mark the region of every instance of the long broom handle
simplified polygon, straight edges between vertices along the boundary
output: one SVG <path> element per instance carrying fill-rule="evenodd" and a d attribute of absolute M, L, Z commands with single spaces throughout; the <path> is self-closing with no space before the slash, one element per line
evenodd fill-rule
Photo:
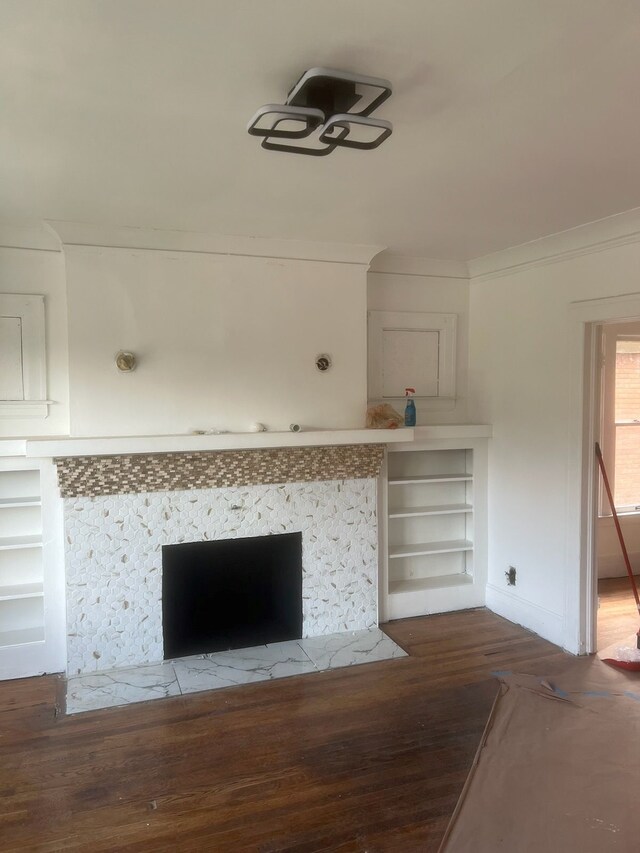
<path fill-rule="evenodd" d="M 596 454 L 602 475 L 605 488 L 608 498 L 623 555 L 626 568 L 632 587 L 635 600 L 639 615 L 640 613 L 640 597 L 635 579 L 630 562 L 623 535 L 618 516 L 615 506 L 601 450 L 599 445 L 596 441 L 595 448 Z"/>

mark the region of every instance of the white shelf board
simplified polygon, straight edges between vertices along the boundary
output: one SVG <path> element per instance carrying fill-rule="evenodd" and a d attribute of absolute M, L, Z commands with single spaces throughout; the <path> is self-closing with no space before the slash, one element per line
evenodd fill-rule
<path fill-rule="evenodd" d="M 0 550 L 17 550 L 21 549 L 42 547 L 42 540 L 40 536 L 36 535 L 30 536 L 6 537 L 0 539 Z"/>
<path fill-rule="evenodd" d="M 389 559 L 426 555 L 469 551 L 473 549 L 473 544 L 470 540 L 450 540 L 429 542 L 398 546 L 391 546 L 389 553 Z"/>
<path fill-rule="evenodd" d="M 455 574 L 430 577 L 415 578 L 389 582 L 389 595 L 407 593 L 413 593 L 431 589 L 445 588 L 473 584 L 473 576 L 466 574 L 461 573 Z"/>
<path fill-rule="evenodd" d="M 205 451 L 291 447 L 356 445 L 361 444 L 386 444 L 413 441 L 413 428 L 402 428 L 397 430 L 381 429 L 304 430 L 296 433 L 289 431 L 250 433 L 229 433 L 198 435 L 194 434 L 154 436 L 36 439 L 29 439 L 26 443 L 26 457 L 54 457 L 87 456 L 195 451 Z"/>
<path fill-rule="evenodd" d="M 427 588 L 414 589 L 406 591 L 398 591 L 387 596 L 387 618 L 391 620 L 438 613 L 455 611 L 484 606 L 485 600 L 484 586 L 472 580 L 461 582 L 458 574 L 456 582 L 446 586 L 434 585 Z M 434 579 L 434 583 L 441 582 Z"/>
<path fill-rule="evenodd" d="M 461 473 L 459 474 L 444 474 L 424 475 L 397 477 L 391 477 L 387 480 L 389 485 L 409 485 L 425 483 L 437 483 L 456 482 L 473 481 L 473 474 Z"/>
<path fill-rule="evenodd" d="M 21 599 L 43 597 L 43 583 L 30 583 L 28 584 L 16 584 L 0 586 L 0 601 L 15 600 Z"/>
<path fill-rule="evenodd" d="M 8 631 L 0 632 L 0 648 L 19 645 L 44 642 L 44 626 L 20 629 Z"/>
<path fill-rule="evenodd" d="M 389 508 L 389 518 L 402 518 L 458 514 L 469 513 L 473 512 L 473 506 L 469 504 L 448 504 L 446 505 L 438 505 L 417 507 L 405 508 Z"/>
<path fill-rule="evenodd" d="M 447 425 L 416 426 L 414 429 L 414 440 L 417 442 L 433 439 L 447 439 L 451 438 L 460 439 L 492 438 L 492 426 L 487 424 L 452 424 Z"/>
<path fill-rule="evenodd" d="M 36 507 L 41 506 L 41 498 L 37 496 L 32 497 L 10 498 L 0 498 L 0 509 L 5 508 L 31 507 L 35 506 Z"/>

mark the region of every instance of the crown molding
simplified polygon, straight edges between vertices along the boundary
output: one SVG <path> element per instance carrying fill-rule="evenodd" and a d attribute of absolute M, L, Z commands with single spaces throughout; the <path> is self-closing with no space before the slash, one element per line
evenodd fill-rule
<path fill-rule="evenodd" d="M 201 232 L 175 231 L 129 227 L 113 227 L 56 220 L 40 222 L 0 222 L 0 247 L 55 252 L 70 246 L 99 247 L 247 256 L 353 264 L 368 266 L 370 274 L 386 274 L 432 278 L 480 281 L 640 241 L 640 207 L 467 261 L 415 257 L 391 252 L 380 246 L 326 242 L 304 241 L 208 234 Z"/>
<path fill-rule="evenodd" d="M 20 223 L 0 222 L 0 247 L 5 248 L 26 249 L 42 251 L 61 252 L 61 246 L 59 238 L 42 222 L 28 222 Z"/>
<path fill-rule="evenodd" d="M 372 258 L 384 248 L 379 246 L 323 242 L 289 240 L 210 234 L 206 233 L 129 227 L 114 227 L 55 220 L 50 220 L 46 223 L 58 237 L 64 247 L 73 246 L 150 250 L 174 252 L 233 255 L 352 264 L 368 266 Z"/>
<path fill-rule="evenodd" d="M 467 263 L 463 261 L 434 259 L 421 257 L 415 257 L 393 253 L 385 250 L 376 255 L 371 263 L 369 272 L 375 274 L 387 274 L 468 280 L 469 274 Z"/>
<path fill-rule="evenodd" d="M 559 262 L 583 255 L 601 251 L 640 241 L 640 207 L 588 223 L 517 246 L 468 261 L 470 276 L 474 281 L 501 276 L 535 267 Z"/>

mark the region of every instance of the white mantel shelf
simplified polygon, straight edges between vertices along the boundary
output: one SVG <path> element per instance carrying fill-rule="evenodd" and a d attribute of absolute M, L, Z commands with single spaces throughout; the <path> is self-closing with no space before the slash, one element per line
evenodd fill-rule
<path fill-rule="evenodd" d="M 295 433 L 289 431 L 253 433 L 231 433 L 200 435 L 133 436 L 125 437 L 30 439 L 26 440 L 25 456 L 38 458 L 186 452 L 296 447 L 349 445 L 360 444 L 385 444 L 412 441 L 414 432 L 410 427 L 396 430 L 347 429 L 343 430 L 318 430 Z"/>
<path fill-rule="evenodd" d="M 427 425 L 393 430 L 348 429 L 340 430 L 317 430 L 295 433 L 289 431 L 254 433 L 232 433 L 200 435 L 191 434 L 155 436 L 75 437 L 30 438 L 26 439 L 0 439 L 0 457 L 18 456 L 36 458 L 182 452 L 318 446 L 334 446 L 358 444 L 383 444 L 416 443 L 441 439 L 464 439 L 491 438 L 492 426 L 484 424 Z"/>

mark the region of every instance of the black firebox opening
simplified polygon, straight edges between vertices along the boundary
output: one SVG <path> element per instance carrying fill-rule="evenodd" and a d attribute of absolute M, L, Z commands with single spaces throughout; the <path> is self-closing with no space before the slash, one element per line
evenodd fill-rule
<path fill-rule="evenodd" d="M 279 642 L 302 637 L 302 533 L 284 534 L 162 546 L 162 600 L 164 655 L 165 659 Z"/>

